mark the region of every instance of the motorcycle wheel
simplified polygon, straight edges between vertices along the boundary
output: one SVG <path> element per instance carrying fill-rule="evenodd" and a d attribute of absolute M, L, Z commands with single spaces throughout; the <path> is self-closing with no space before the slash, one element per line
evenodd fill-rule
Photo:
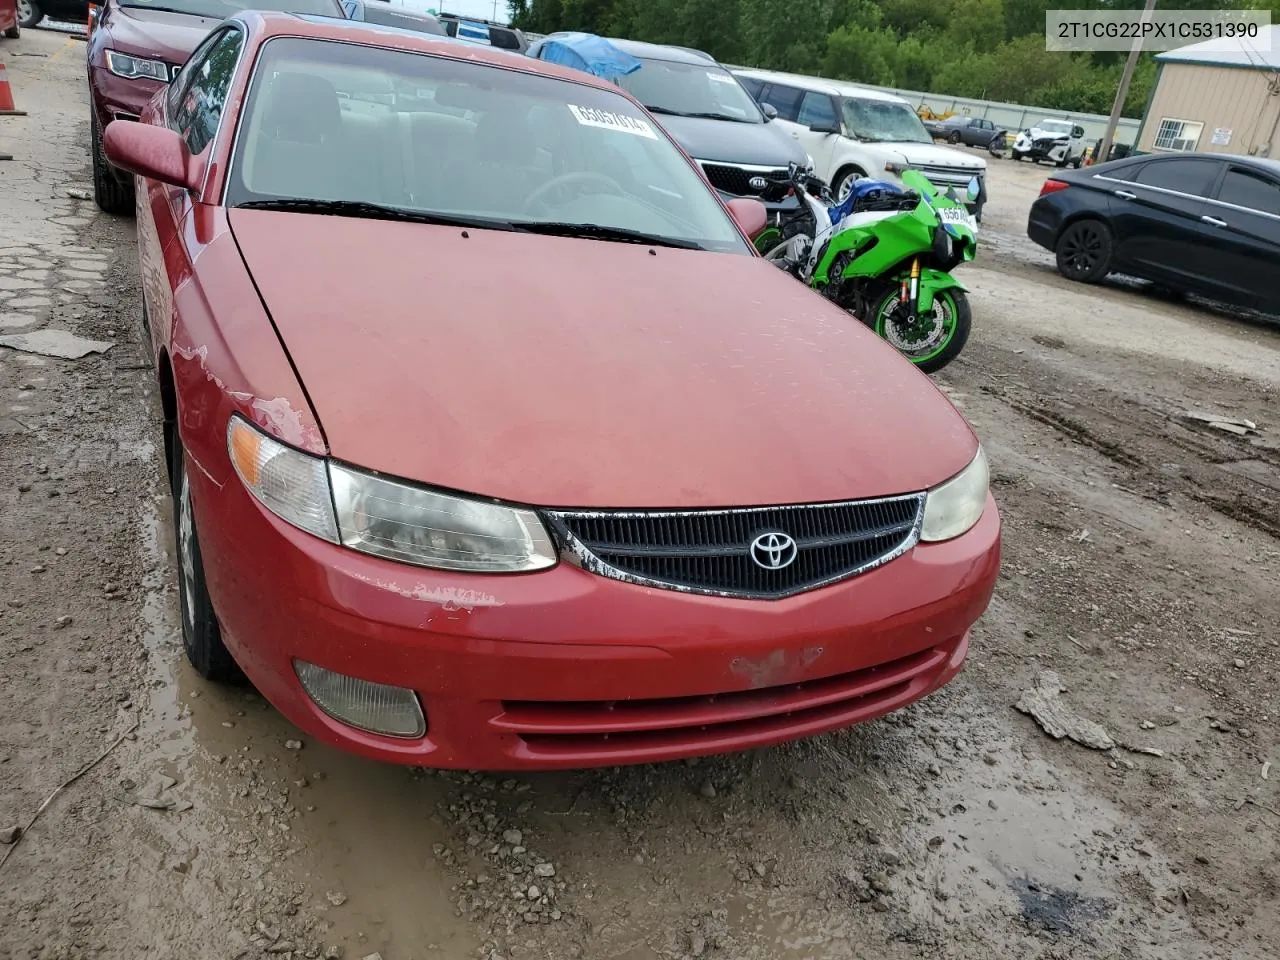
<path fill-rule="evenodd" d="M 775 226 L 768 227 L 754 239 L 754 245 L 758 252 L 762 255 L 766 254 L 783 240 L 783 235 L 781 229 Z"/>
<path fill-rule="evenodd" d="M 954 288 L 941 291 L 935 297 L 932 315 L 908 326 L 896 320 L 895 315 L 901 308 L 897 286 L 890 286 L 874 300 L 870 313 L 870 325 L 877 335 L 884 339 L 925 373 L 932 374 L 942 369 L 959 355 L 968 339 L 972 320 L 970 304 L 964 291 Z"/>

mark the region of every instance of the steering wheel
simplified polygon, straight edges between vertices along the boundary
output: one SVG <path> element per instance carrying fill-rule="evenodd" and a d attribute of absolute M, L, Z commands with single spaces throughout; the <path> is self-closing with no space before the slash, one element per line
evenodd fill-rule
<path fill-rule="evenodd" d="M 624 193 L 621 187 L 614 179 L 603 174 L 589 171 L 576 171 L 557 176 L 538 187 L 527 197 L 522 207 L 523 213 L 532 213 L 539 207 L 545 208 L 554 195 L 558 194 L 565 200 L 572 199 L 567 190 L 572 185 L 582 185 L 595 184 L 604 188 L 607 192 Z M 575 191 L 576 195 L 585 191 Z"/>

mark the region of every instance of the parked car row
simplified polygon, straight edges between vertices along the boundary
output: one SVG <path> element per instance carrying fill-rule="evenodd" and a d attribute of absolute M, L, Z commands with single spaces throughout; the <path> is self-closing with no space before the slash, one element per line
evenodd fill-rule
<path fill-rule="evenodd" d="M 645 110 L 642 97 L 681 113 L 740 111 L 740 127 L 760 133 L 767 111 L 709 62 L 632 48 L 664 65 L 670 85 L 628 87 L 533 57 L 340 16 L 242 12 L 217 23 L 176 73 L 177 51 L 126 54 L 162 64 L 173 80 L 134 117 L 104 111 L 100 145 L 109 165 L 135 176 L 144 315 L 161 398 L 165 460 L 173 491 L 183 643 L 195 670 L 211 680 L 243 674 L 295 724 L 318 740 L 389 762 L 470 769 L 557 768 L 649 762 L 777 743 L 884 715 L 936 690 L 958 674 L 999 572 L 1000 522 L 980 441 L 943 393 L 862 323 L 754 253 L 751 239 L 767 222 L 761 201 L 712 189 L 664 123 L 685 118 Z M 95 53 L 104 60 L 121 25 L 158 22 L 109 0 Z M 673 81 L 690 76 L 726 88 L 705 112 Z M 684 136 L 707 138 L 703 154 L 721 153 L 708 128 L 690 124 Z M 499 284 L 451 283 L 480 271 L 502 275 Z"/>

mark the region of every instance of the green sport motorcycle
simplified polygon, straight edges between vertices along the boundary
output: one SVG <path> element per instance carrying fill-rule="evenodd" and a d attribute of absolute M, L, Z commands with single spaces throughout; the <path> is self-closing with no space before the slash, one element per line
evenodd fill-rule
<path fill-rule="evenodd" d="M 965 287 L 950 274 L 958 264 L 974 259 L 978 227 L 961 200 L 950 189 L 944 194 L 917 170 L 902 173 L 903 187 L 888 182 L 865 179 L 854 182 L 847 197 L 835 203 L 826 184 L 793 163 L 785 179 L 770 185 L 796 194 L 802 201 L 802 213 L 772 224 L 753 240 L 764 257 L 831 299 L 874 330 L 926 373 L 938 372 L 961 352 L 971 328 L 971 311 Z M 968 199 L 975 199 L 979 188 L 976 179 L 968 185 Z"/>

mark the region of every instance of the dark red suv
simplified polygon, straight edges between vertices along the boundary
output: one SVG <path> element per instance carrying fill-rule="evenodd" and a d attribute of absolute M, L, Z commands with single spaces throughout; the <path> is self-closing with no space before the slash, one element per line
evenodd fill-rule
<path fill-rule="evenodd" d="M 105 0 L 90 34 L 87 56 L 91 109 L 91 134 L 95 200 L 103 212 L 128 215 L 134 209 L 133 176 L 109 165 L 101 145 L 102 130 L 115 118 L 137 119 L 146 103 L 173 78 L 199 43 L 218 23 L 242 9 L 244 5 L 218 0 Z M 255 0 L 255 8 L 344 18 L 339 0 Z"/>

